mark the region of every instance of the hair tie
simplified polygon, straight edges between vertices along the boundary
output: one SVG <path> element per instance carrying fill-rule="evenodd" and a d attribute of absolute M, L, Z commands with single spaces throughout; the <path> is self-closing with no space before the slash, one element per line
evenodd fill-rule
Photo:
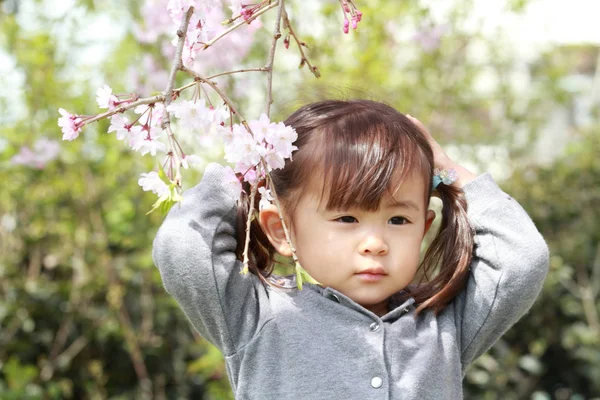
<path fill-rule="evenodd" d="M 432 190 L 435 190 L 440 183 L 442 183 L 446 185 L 450 185 L 458 179 L 458 175 L 455 169 L 443 169 L 435 168 L 433 177 L 432 182 Z"/>

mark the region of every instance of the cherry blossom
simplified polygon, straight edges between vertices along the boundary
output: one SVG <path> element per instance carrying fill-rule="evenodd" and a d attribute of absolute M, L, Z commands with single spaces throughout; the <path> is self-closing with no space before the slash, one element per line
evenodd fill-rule
<path fill-rule="evenodd" d="M 42 137 L 35 141 L 32 149 L 26 146 L 21 147 L 19 153 L 12 157 L 11 162 L 16 165 L 21 165 L 28 166 L 39 169 L 43 169 L 47 164 L 57 158 L 60 153 L 60 146 L 57 141 Z"/>
<path fill-rule="evenodd" d="M 58 125 L 63 133 L 62 139 L 71 141 L 77 138 L 81 130 L 81 118 L 68 112 L 62 108 L 59 108 L 59 113 L 63 116 L 58 119 Z"/>
<path fill-rule="evenodd" d="M 161 197 L 165 194 L 170 190 L 168 186 L 165 182 L 161 180 L 158 173 L 154 171 L 147 173 L 142 173 L 138 181 L 138 185 L 141 186 L 144 191 L 151 191 Z"/>
<path fill-rule="evenodd" d="M 423 51 L 430 53 L 436 50 L 440 46 L 442 37 L 449 31 L 448 25 L 444 24 L 439 25 L 423 24 L 414 35 L 412 39 L 418 43 Z"/>
<path fill-rule="evenodd" d="M 278 123 L 271 122 L 266 114 L 262 114 L 259 119 L 247 123 L 250 127 L 252 134 L 242 125 L 234 125 L 227 135 L 223 135 L 225 159 L 235 165 L 233 171 L 243 174 L 245 182 L 255 183 L 257 179 L 255 168 L 263 159 L 266 164 L 267 171 L 283 168 L 285 164 L 285 159 L 291 158 L 293 151 L 298 149 L 292 144 L 297 138 L 297 134 L 292 127 L 285 126 L 282 122 Z"/>
<path fill-rule="evenodd" d="M 257 189 L 261 196 L 261 198 L 259 202 L 259 209 L 263 209 L 265 206 L 270 205 L 274 201 L 274 197 L 272 195 L 270 190 L 265 187 L 261 187 Z"/>
<path fill-rule="evenodd" d="M 162 133 L 162 129 L 155 127 L 146 127 L 146 126 L 141 129 L 139 133 L 132 135 L 130 143 L 131 147 L 134 151 L 137 151 L 143 155 L 150 153 L 153 157 L 159 151 L 163 152 L 167 150 L 165 144 L 159 140 Z"/>
<path fill-rule="evenodd" d="M 111 109 L 115 108 L 119 101 L 117 97 L 112 94 L 112 89 L 108 85 L 104 85 L 96 91 L 96 100 L 99 108 L 104 109 Z"/>
<path fill-rule="evenodd" d="M 224 187 L 232 189 L 227 192 L 236 193 L 238 197 L 235 199 L 239 201 L 239 195 L 241 195 L 242 189 L 242 185 L 240 181 L 231 167 L 226 167 L 223 180 Z"/>
<path fill-rule="evenodd" d="M 116 136 L 118 140 L 122 140 L 126 139 L 129 135 L 132 127 L 129 123 L 127 118 L 119 114 L 117 114 L 110 117 L 111 123 L 108 129 L 108 133 L 116 132 Z"/>
<path fill-rule="evenodd" d="M 195 155 L 183 155 L 181 159 L 182 166 L 186 169 L 187 169 L 191 166 L 199 165 L 202 161 L 202 160 L 199 156 Z"/>
<path fill-rule="evenodd" d="M 341 4 L 344 15 L 343 30 L 344 33 L 347 34 L 349 33 L 349 29 L 350 25 L 353 29 L 357 29 L 358 25 L 362 18 L 362 14 L 350 0 L 341 0 Z"/>
<path fill-rule="evenodd" d="M 181 129 L 208 134 L 212 132 L 217 125 L 221 124 L 230 114 L 225 107 L 221 107 L 214 109 L 206 107 L 204 97 L 193 101 L 189 100 L 173 102 L 166 108 L 174 117 L 178 119 L 178 124 Z"/>
<path fill-rule="evenodd" d="M 237 172 L 244 172 L 244 166 L 252 167 L 258 164 L 263 156 L 266 155 L 266 149 L 241 125 L 237 124 L 233 126 L 231 140 L 225 143 L 225 157 L 227 161 L 243 167 L 235 168 L 233 169 Z"/>
<path fill-rule="evenodd" d="M 164 114 L 164 103 L 153 103 L 146 105 L 140 105 L 135 108 L 134 111 L 137 114 L 144 115 L 146 114 L 145 124 L 154 127 L 160 127 L 162 123 L 162 119 Z"/>

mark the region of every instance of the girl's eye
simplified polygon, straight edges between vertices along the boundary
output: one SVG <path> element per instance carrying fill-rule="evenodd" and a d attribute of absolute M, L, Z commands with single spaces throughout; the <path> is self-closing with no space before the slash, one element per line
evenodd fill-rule
<path fill-rule="evenodd" d="M 336 221 L 344 223 L 353 223 L 358 222 L 357 219 L 351 216 L 344 216 L 337 218 Z"/>
<path fill-rule="evenodd" d="M 390 224 L 399 225 L 401 225 L 409 223 L 409 222 L 405 217 L 395 216 L 396 217 L 392 217 L 389 221 Z"/>

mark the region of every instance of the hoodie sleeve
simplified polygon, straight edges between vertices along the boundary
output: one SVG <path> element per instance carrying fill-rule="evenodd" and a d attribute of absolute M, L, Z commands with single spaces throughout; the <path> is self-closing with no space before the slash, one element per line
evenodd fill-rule
<path fill-rule="evenodd" d="M 209 164 L 202 179 L 198 185 L 184 193 L 182 202 L 174 206 L 159 229 L 153 244 L 153 259 L 159 269 L 165 288 L 176 300 L 193 326 L 201 335 L 214 344 L 227 356 L 234 353 L 254 336 L 269 318 L 267 290 L 254 274 L 240 274 L 242 263 L 236 259 L 236 220 L 237 214 L 236 193 L 224 184 L 225 168 L 217 164 Z"/>
<path fill-rule="evenodd" d="M 464 372 L 467 366 L 486 351 L 514 324 L 529 310 L 540 292 L 548 271 L 549 259 L 548 247 L 532 221 L 520 205 L 500 189 L 489 174 L 484 174 L 463 187 L 467 199 L 469 220 L 475 233 L 475 243 L 468 281 L 465 288 L 456 298 L 454 304 L 455 317 L 461 340 L 461 360 Z"/>

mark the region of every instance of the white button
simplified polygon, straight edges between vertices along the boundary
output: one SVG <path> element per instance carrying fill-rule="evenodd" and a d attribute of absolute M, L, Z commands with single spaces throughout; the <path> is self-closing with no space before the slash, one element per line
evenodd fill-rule
<path fill-rule="evenodd" d="M 383 382 L 382 378 L 378 377 L 373 377 L 370 382 L 372 387 L 375 388 L 379 388 L 382 386 Z"/>
<path fill-rule="evenodd" d="M 409 308 L 407 307 L 402 310 L 405 314 L 409 312 Z"/>
<path fill-rule="evenodd" d="M 369 327 L 370 331 L 374 332 L 378 330 L 379 328 L 379 324 L 375 322 L 373 322 Z"/>

